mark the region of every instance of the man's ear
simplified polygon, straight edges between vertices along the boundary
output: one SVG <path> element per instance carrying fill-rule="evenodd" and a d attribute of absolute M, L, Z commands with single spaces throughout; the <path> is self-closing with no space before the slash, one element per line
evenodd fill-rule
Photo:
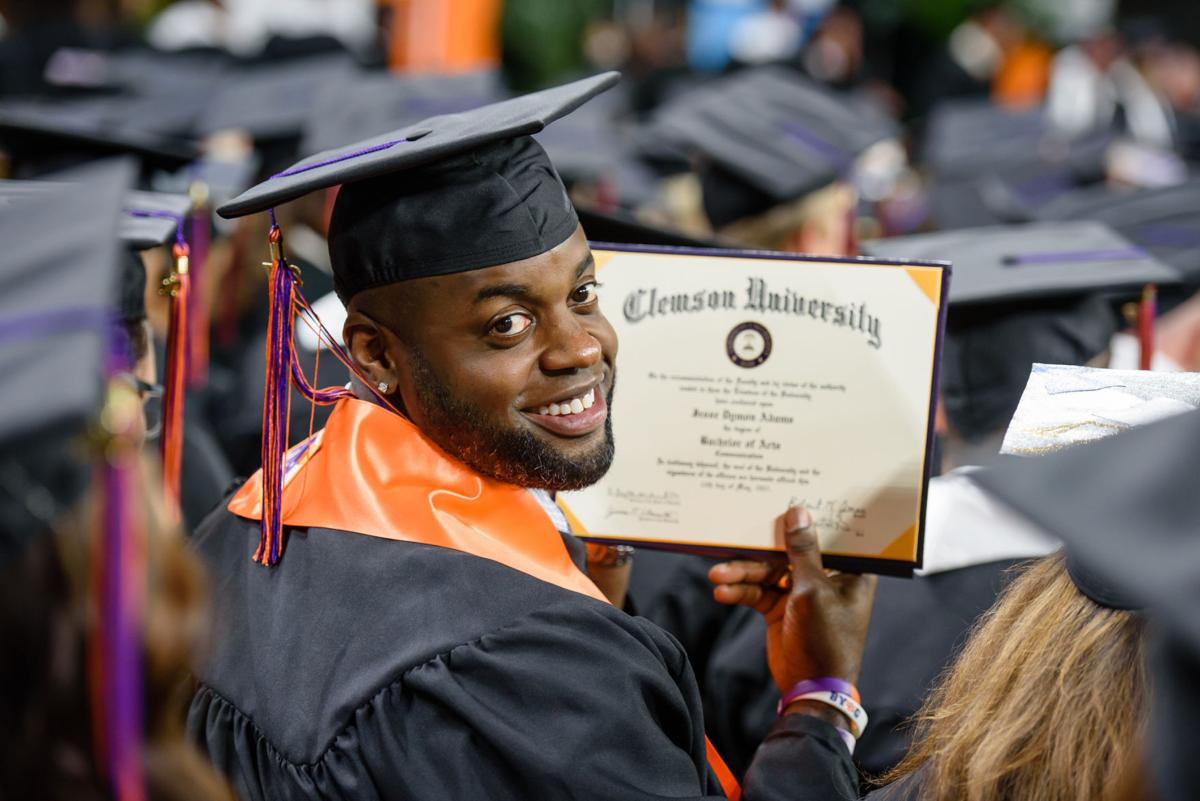
<path fill-rule="evenodd" d="M 394 334 L 363 312 L 350 310 L 343 328 L 343 341 L 360 374 L 378 391 L 385 395 L 395 392 L 399 381 L 399 374 L 396 353 L 398 342 Z"/>

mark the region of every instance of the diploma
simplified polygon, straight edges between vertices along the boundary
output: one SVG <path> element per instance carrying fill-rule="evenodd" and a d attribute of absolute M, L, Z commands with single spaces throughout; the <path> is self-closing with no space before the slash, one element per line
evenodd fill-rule
<path fill-rule="evenodd" d="M 921 564 L 925 498 L 933 437 L 933 411 L 949 274 L 949 265 L 603 245 L 594 249 L 603 310 L 619 335 L 612 420 L 617 455 L 606 477 L 588 489 L 560 494 L 559 503 L 579 535 L 594 541 L 722 554 L 782 550 L 782 534 L 776 522 L 791 503 L 805 506 L 814 517 L 827 567 L 905 575 Z"/>

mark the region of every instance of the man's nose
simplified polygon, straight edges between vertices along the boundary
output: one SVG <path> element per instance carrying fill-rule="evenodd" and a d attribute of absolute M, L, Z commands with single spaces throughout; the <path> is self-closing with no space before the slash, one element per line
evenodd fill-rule
<path fill-rule="evenodd" d="M 554 373 L 591 368 L 602 360 L 602 350 L 600 342 L 574 313 L 569 313 L 565 317 L 552 321 L 549 326 L 543 325 L 543 333 L 549 337 L 540 361 L 543 372 Z"/>

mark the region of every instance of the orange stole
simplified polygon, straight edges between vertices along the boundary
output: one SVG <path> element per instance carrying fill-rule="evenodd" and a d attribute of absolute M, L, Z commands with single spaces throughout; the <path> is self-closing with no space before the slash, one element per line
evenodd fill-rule
<path fill-rule="evenodd" d="M 394 540 L 435 545 L 487 558 L 554 585 L 606 601 L 599 589 L 576 567 L 550 518 L 528 491 L 479 476 L 464 465 L 447 456 L 404 417 L 367 401 L 349 399 L 338 402 L 323 431 L 294 447 L 287 456 L 299 462 L 286 473 L 281 507 L 284 526 L 334 529 Z M 236 493 L 226 508 L 242 518 L 261 520 L 262 483 L 260 470 Z"/>
<path fill-rule="evenodd" d="M 367 401 L 346 399 L 338 402 L 322 431 L 288 451 L 282 501 L 282 518 L 285 526 L 333 529 L 394 540 L 440 546 L 489 559 L 556 586 L 608 602 L 591 580 L 575 566 L 558 531 L 535 498 L 525 489 L 487 479 L 447 456 L 406 418 Z M 234 514 L 250 520 L 261 520 L 262 490 L 260 470 L 235 494 L 226 507 Z M 708 759 L 729 799 L 739 798 L 741 790 L 713 746 L 706 740 Z"/>

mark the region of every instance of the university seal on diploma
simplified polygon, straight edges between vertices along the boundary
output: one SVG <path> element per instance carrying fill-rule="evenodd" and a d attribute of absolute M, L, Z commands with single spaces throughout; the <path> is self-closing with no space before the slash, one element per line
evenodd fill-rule
<path fill-rule="evenodd" d="M 559 502 L 579 535 L 595 541 L 718 554 L 780 550 L 783 536 L 776 523 L 789 503 L 803 504 L 814 515 L 827 567 L 906 575 L 921 564 L 925 500 L 933 438 L 933 412 L 950 269 L 945 263 L 841 259 L 727 251 L 598 245 L 593 248 L 602 290 L 601 304 L 621 339 L 615 374 L 620 401 L 611 421 L 617 446 L 613 467 L 601 482 L 584 490 L 560 494 Z"/>

